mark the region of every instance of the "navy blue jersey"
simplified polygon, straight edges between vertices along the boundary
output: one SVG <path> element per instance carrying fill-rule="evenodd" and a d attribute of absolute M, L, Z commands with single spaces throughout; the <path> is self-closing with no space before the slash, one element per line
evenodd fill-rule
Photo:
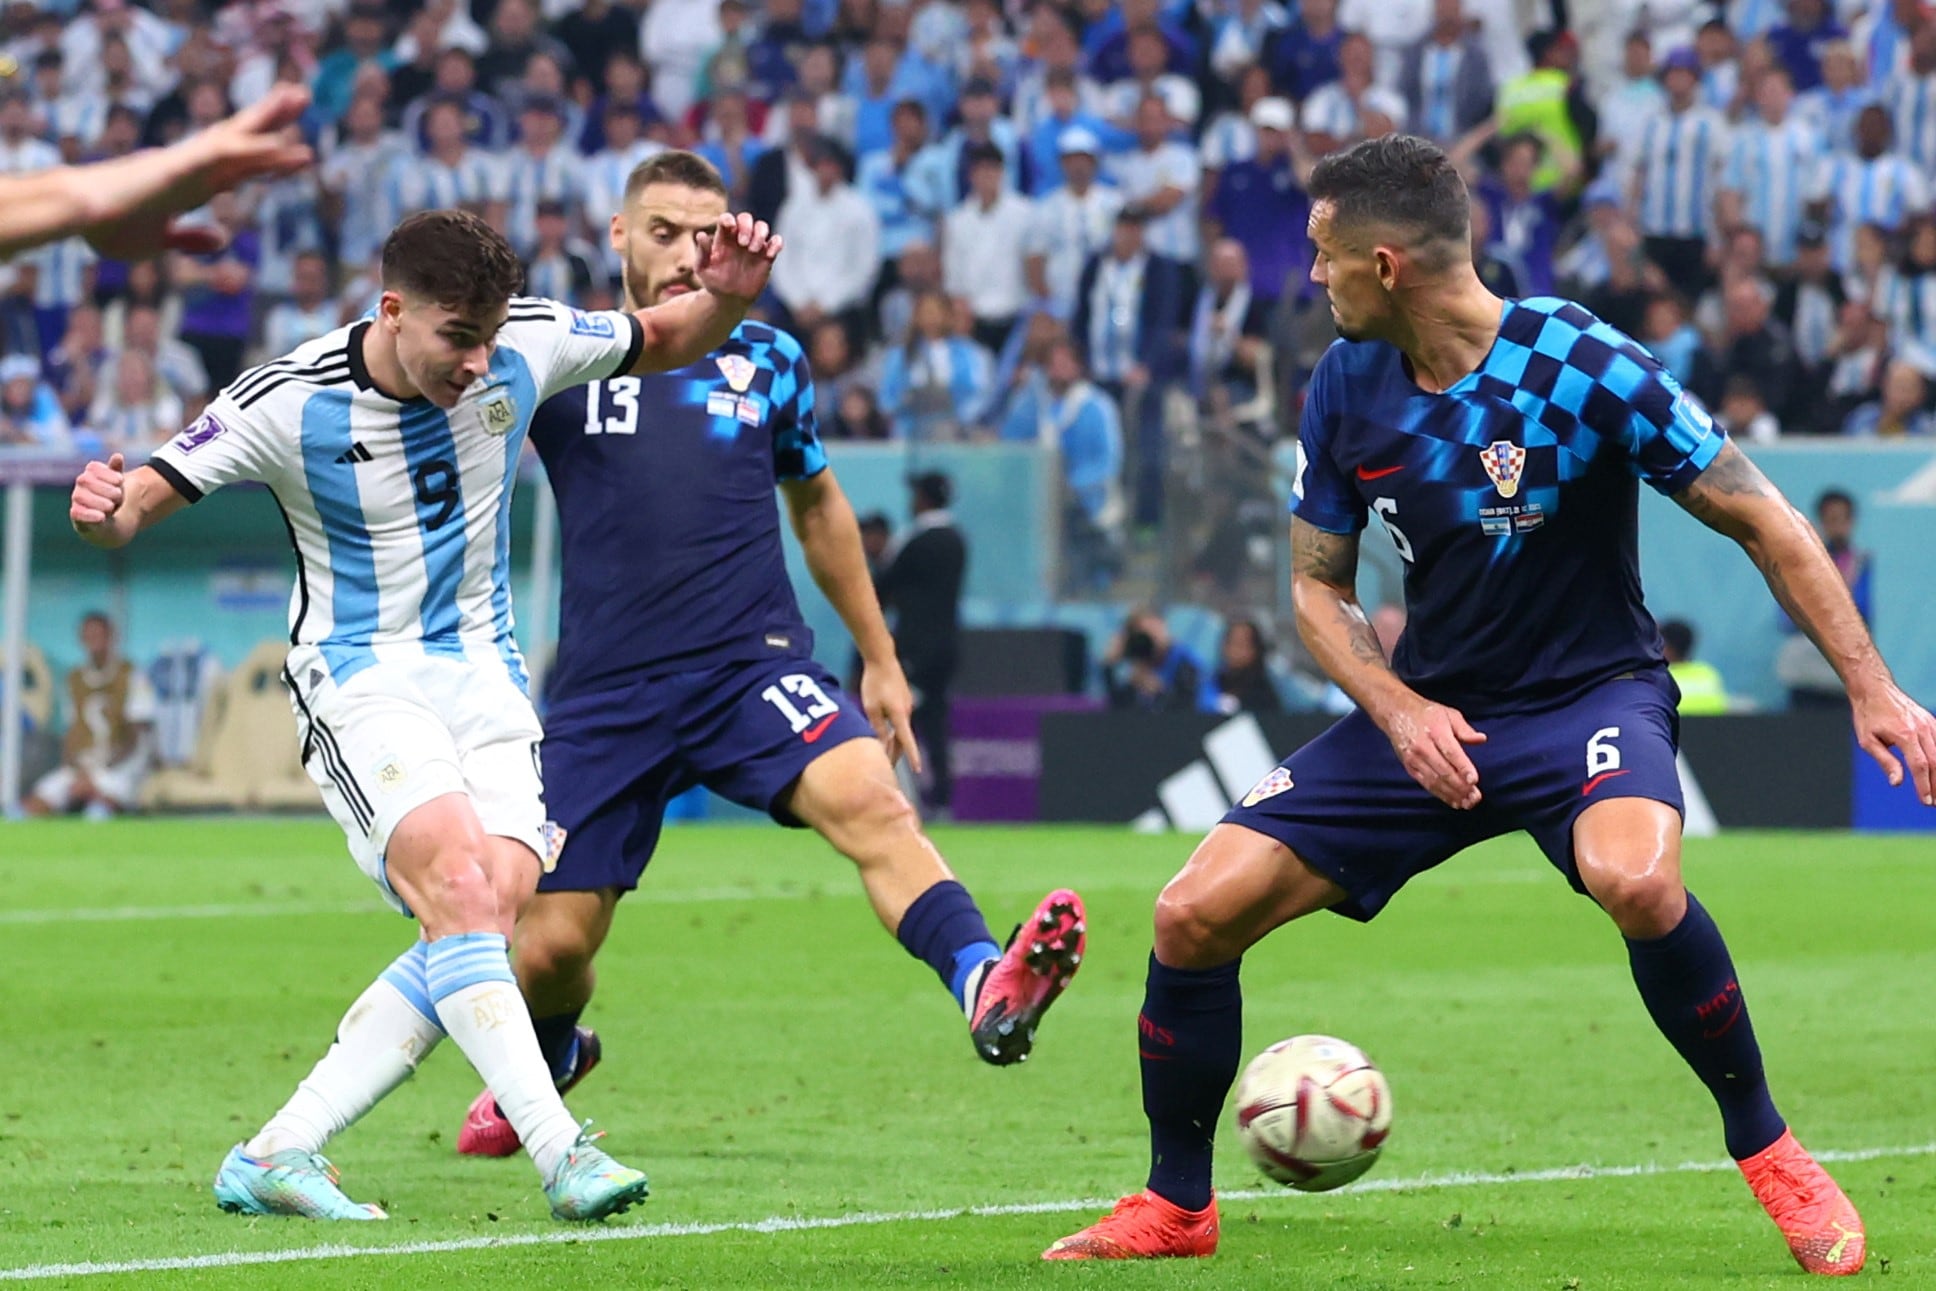
<path fill-rule="evenodd" d="M 563 568 L 558 654 L 545 691 L 550 699 L 607 687 L 625 678 L 779 655 L 806 656 L 813 647 L 785 569 L 775 482 L 808 478 L 828 465 L 817 432 L 810 370 L 797 340 L 771 327 L 748 321 L 724 346 L 695 365 L 662 374 L 615 378 L 565 391 L 541 404 L 530 431 L 559 502 Z"/>
<path fill-rule="evenodd" d="M 1408 622 L 1392 661 L 1397 674 L 1425 696 L 1475 713 L 1525 711 L 1561 703 L 1602 679 L 1661 661 L 1660 637 L 1642 598 L 1637 552 L 1637 479 L 1669 495 L 1686 487 L 1720 452 L 1726 435 L 1643 347 L 1570 301 L 1538 297 L 1505 303 L 1499 336 L 1481 367 L 1441 394 L 1425 393 L 1411 380 L 1399 350 L 1383 342 L 1336 343 L 1313 374 L 1300 428 L 1301 470 L 1293 510 L 1305 522 L 1334 533 L 1356 533 L 1376 511 L 1403 556 Z"/>

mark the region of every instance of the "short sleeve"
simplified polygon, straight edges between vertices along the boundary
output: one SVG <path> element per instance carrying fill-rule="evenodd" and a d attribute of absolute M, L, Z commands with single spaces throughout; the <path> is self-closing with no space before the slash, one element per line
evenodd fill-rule
<path fill-rule="evenodd" d="M 620 311 L 579 311 L 554 301 L 532 298 L 514 298 L 499 342 L 517 351 L 528 363 L 541 400 L 568 388 L 628 373 L 644 349 L 644 328 L 633 315 Z"/>
<path fill-rule="evenodd" d="M 1367 524 L 1367 511 L 1362 499 L 1332 456 L 1332 444 L 1336 431 L 1336 416 L 1331 391 L 1341 378 L 1335 349 L 1321 360 L 1309 384 L 1300 420 L 1297 475 L 1293 485 L 1292 514 L 1317 528 L 1340 534 L 1360 532 Z"/>
<path fill-rule="evenodd" d="M 773 447 L 776 479 L 784 481 L 809 479 L 826 469 L 828 460 L 818 432 L 814 391 L 809 363 L 797 341 L 786 332 L 776 332 L 767 359 L 774 373 L 771 389 Z"/>
<path fill-rule="evenodd" d="M 245 410 L 233 392 L 254 375 L 251 371 L 217 396 L 198 419 L 154 452 L 147 464 L 164 477 L 174 489 L 191 503 L 228 484 L 246 481 L 274 483 L 280 474 L 287 444 L 266 411 L 276 398 L 253 400 Z"/>
<path fill-rule="evenodd" d="M 1726 441 L 1726 432 L 1716 425 L 1704 407 L 1647 350 L 1597 319 L 1586 333 L 1586 340 L 1600 343 L 1605 359 L 1587 394 L 1580 420 L 1591 430 L 1619 447 L 1636 475 L 1662 494 L 1672 495 L 1687 487 L 1717 457 Z"/>

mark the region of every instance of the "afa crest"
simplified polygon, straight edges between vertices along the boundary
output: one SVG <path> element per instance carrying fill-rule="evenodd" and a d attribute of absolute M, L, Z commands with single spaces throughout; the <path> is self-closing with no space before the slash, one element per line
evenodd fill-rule
<path fill-rule="evenodd" d="M 1488 476 L 1493 483 L 1500 497 L 1510 499 L 1518 493 L 1526 458 L 1526 450 L 1510 441 L 1501 440 L 1493 442 L 1480 450 L 1481 461 Z"/>
<path fill-rule="evenodd" d="M 505 435 L 510 431 L 515 423 L 517 413 L 515 401 L 508 395 L 504 395 L 483 404 L 481 410 L 485 430 L 491 435 Z"/>
<path fill-rule="evenodd" d="M 732 390 L 739 393 L 744 393 L 749 389 L 758 370 L 755 364 L 744 355 L 730 354 L 716 358 L 716 363 Z"/>

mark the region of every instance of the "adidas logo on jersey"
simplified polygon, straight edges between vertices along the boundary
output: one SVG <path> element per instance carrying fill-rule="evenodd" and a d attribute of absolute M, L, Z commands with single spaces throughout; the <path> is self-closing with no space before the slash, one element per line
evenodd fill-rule
<path fill-rule="evenodd" d="M 373 460 L 373 455 L 367 447 L 360 443 L 353 443 L 350 449 L 333 460 L 338 464 L 355 464 Z"/>

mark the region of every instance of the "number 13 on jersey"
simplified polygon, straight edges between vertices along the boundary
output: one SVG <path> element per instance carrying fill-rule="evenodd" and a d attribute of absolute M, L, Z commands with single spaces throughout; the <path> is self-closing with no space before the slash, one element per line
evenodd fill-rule
<path fill-rule="evenodd" d="M 829 697 L 811 676 L 796 673 L 783 676 L 779 685 L 769 686 L 761 692 L 761 698 L 773 705 L 787 721 L 795 734 L 803 734 L 810 742 L 818 738 L 818 732 L 807 729 L 839 712 L 839 704 Z M 788 695 L 809 701 L 804 711 L 793 703 Z"/>

